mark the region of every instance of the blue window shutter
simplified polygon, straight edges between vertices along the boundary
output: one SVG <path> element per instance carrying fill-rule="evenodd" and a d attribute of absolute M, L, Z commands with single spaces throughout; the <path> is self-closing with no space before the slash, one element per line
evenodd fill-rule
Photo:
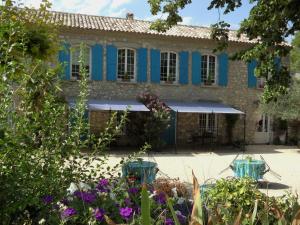
<path fill-rule="evenodd" d="M 92 54 L 92 80 L 94 80 L 98 81 L 102 80 L 103 62 L 103 49 L 101 45 L 97 44 L 96 44 L 91 47 Z"/>
<path fill-rule="evenodd" d="M 179 53 L 179 83 L 182 84 L 188 84 L 188 75 L 189 59 L 189 52 L 183 51 Z"/>
<path fill-rule="evenodd" d="M 192 55 L 192 84 L 197 85 L 201 84 L 201 56 L 200 52 L 193 52 Z"/>
<path fill-rule="evenodd" d="M 249 63 L 248 64 L 248 87 L 251 88 L 256 88 L 257 86 L 257 79 L 255 75 L 255 68 L 257 65 L 257 61 L 253 60 Z"/>
<path fill-rule="evenodd" d="M 151 54 L 151 82 L 156 83 L 160 83 L 160 52 L 159 50 L 151 49 L 150 56 Z"/>
<path fill-rule="evenodd" d="M 218 85 L 221 86 L 226 87 L 228 83 L 228 55 L 225 53 L 220 53 L 222 54 L 218 55 L 219 70 L 218 69 L 219 74 L 218 81 Z"/>
<path fill-rule="evenodd" d="M 116 80 L 117 68 L 117 49 L 116 47 L 112 45 L 108 45 L 107 48 L 107 57 L 106 61 L 107 65 L 107 74 L 106 74 L 108 82 L 109 81 L 114 81 Z"/>
<path fill-rule="evenodd" d="M 62 48 L 59 52 L 59 58 L 58 56 L 59 63 L 61 63 L 63 67 L 63 74 L 61 76 L 63 80 L 70 80 L 70 44 L 66 43 L 63 43 Z"/>
<path fill-rule="evenodd" d="M 137 73 L 137 81 L 140 82 L 146 82 L 147 80 L 147 64 L 148 60 L 147 53 L 147 49 L 145 48 L 139 48 L 137 51 L 137 58 L 138 62 Z"/>
<path fill-rule="evenodd" d="M 281 58 L 279 57 L 275 57 L 274 61 L 276 68 L 277 72 L 280 70 L 281 66 Z"/>

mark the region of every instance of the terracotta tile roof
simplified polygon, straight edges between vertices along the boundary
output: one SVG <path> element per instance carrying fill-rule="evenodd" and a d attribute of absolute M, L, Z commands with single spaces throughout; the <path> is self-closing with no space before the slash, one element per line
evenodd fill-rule
<path fill-rule="evenodd" d="M 197 26 L 178 25 L 174 26 L 166 32 L 158 32 L 150 29 L 151 22 L 147 21 L 132 19 L 120 18 L 101 16 L 97 16 L 71 13 L 51 11 L 50 13 L 51 15 L 48 21 L 52 23 L 59 24 L 63 26 L 74 28 L 95 30 L 110 31 L 126 32 L 131 33 L 150 34 L 164 36 L 178 37 L 182 37 L 198 39 L 211 39 L 210 34 L 211 29 L 207 27 Z M 239 38 L 236 35 L 237 32 L 233 30 L 230 30 L 229 35 L 229 41 L 238 42 L 251 43 L 255 43 L 243 36 Z"/>

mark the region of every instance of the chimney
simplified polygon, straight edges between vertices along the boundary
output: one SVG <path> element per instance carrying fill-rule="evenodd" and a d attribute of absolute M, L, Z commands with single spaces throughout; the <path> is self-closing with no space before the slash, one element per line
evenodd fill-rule
<path fill-rule="evenodd" d="M 134 18 L 134 14 L 129 12 L 126 14 L 126 19 L 133 20 Z"/>

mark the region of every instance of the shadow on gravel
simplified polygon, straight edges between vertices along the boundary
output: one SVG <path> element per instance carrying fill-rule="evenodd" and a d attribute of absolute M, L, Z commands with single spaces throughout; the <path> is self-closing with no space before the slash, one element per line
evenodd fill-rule
<path fill-rule="evenodd" d="M 262 181 L 264 182 L 259 182 L 258 184 L 258 188 L 260 189 L 264 189 L 268 190 L 266 189 L 274 190 L 287 189 L 291 187 L 289 186 L 281 183 L 273 182 L 268 182 Z"/>

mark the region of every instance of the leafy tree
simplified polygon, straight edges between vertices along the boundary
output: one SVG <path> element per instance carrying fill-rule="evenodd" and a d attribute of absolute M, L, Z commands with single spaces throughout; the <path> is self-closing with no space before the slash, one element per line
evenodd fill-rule
<path fill-rule="evenodd" d="M 125 121 L 126 113 L 122 118 L 120 124 L 115 126 L 115 113 L 111 118 L 104 133 L 97 140 L 93 135 L 88 133 L 88 125 L 84 117 L 87 106 L 88 89 L 87 72 L 84 66 L 84 54 L 85 48 L 82 44 L 80 58 L 80 68 L 81 79 L 79 83 L 80 90 L 74 107 L 70 111 L 68 105 L 62 96 L 60 75 L 63 65 L 56 66 L 59 46 L 56 27 L 45 23 L 48 17 L 48 9 L 51 5 L 45 0 L 39 9 L 43 18 L 35 17 L 33 21 L 31 9 L 26 8 L 22 9 L 12 1 L 6 0 L 0 7 L 0 143 L 0 220 L 2 224 L 37 224 L 42 215 L 47 220 L 47 209 L 42 200 L 44 196 L 54 196 L 54 201 L 60 199 L 71 182 L 88 181 L 95 181 L 100 177 L 117 174 L 115 168 L 110 168 L 107 164 L 107 157 L 104 152 L 107 146 L 120 131 Z M 91 155 L 84 157 L 81 152 L 83 148 L 91 150 Z M 52 221 L 46 224 L 59 224 Z M 72 117 L 73 123 L 68 119 Z"/>
<path fill-rule="evenodd" d="M 292 44 L 293 48 L 291 52 L 291 58 L 290 56 L 291 62 L 291 71 L 294 73 L 300 72 L 300 32 L 297 32 L 293 40 L 292 39 Z"/>
<path fill-rule="evenodd" d="M 278 97 L 277 101 L 275 102 L 271 102 L 267 104 L 262 104 L 261 108 L 263 112 L 267 113 L 266 114 L 281 118 L 281 119 L 286 120 L 292 121 L 293 120 L 300 120 L 300 100 L 299 102 L 300 96 L 300 81 L 296 79 L 294 79 L 292 84 L 288 93 L 288 94 Z"/>
<path fill-rule="evenodd" d="M 262 100 L 268 102 L 275 100 L 281 95 L 287 93 L 290 82 L 290 78 L 288 68 L 283 65 L 279 67 L 276 61 L 277 57 L 283 58 L 289 54 L 291 48 L 283 43 L 288 36 L 293 35 L 300 29 L 300 5 L 298 0 L 249 0 L 249 3 L 252 4 L 252 8 L 247 18 L 243 20 L 238 31 L 238 35 L 244 35 L 254 43 L 247 49 L 236 53 L 232 59 L 241 59 L 247 62 L 255 59 L 259 62 L 256 71 L 256 76 L 261 77 L 265 77 L 267 81 Z M 151 14 L 156 15 L 159 13 L 167 13 L 167 20 L 158 20 L 152 24 L 152 28 L 163 32 L 182 21 L 179 10 L 184 8 L 187 4 L 191 4 L 193 0 L 148 0 L 151 8 Z M 221 51 L 228 46 L 228 33 L 230 25 L 224 21 L 219 21 L 213 25 L 211 35 L 214 40 L 218 41 L 219 45 L 215 50 Z M 242 6 L 243 0 L 211 0 L 208 9 L 223 9 L 223 13 L 227 14 Z M 268 78 L 268 74 L 274 75 Z"/>

